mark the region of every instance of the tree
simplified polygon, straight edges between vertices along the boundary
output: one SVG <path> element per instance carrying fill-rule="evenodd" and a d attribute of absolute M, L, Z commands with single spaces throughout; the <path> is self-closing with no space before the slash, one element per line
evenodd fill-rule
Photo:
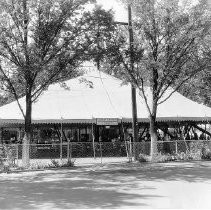
<path fill-rule="evenodd" d="M 87 59 L 93 62 L 98 65 L 99 65 L 99 61 L 103 60 L 104 55 L 108 53 L 109 50 L 110 52 L 113 45 L 110 45 L 110 41 L 107 41 L 114 38 L 113 34 L 116 32 L 116 28 L 114 22 L 114 14 L 112 10 L 107 11 L 100 6 L 96 5 L 96 7 L 94 8 L 92 13 L 88 12 L 87 11 L 84 15 L 84 19 L 86 23 L 89 27 L 90 28 L 88 36 L 91 44 L 90 43 L 89 50 L 85 52 L 85 57 L 86 55 Z"/>
<path fill-rule="evenodd" d="M 24 0 L 5 0 L 0 3 L 1 8 L 0 17 L 1 21 L 0 26 L 0 55 L 1 63 L 0 65 L 1 87 L 6 90 L 12 93 L 17 102 L 25 120 L 25 133 L 23 141 L 22 159 L 25 167 L 29 167 L 29 145 L 31 141 L 32 125 L 31 127 L 32 104 L 50 84 L 77 76 L 79 73 L 78 68 L 85 59 L 90 59 L 89 48 L 92 43 L 90 36 L 92 26 L 87 19 L 89 12 L 85 12 L 84 7 L 90 0 L 46 0 L 42 1 Z M 26 102 L 26 108 L 24 109 L 19 102 L 19 98 L 24 95 Z M 86 14 L 84 18 L 84 13 Z"/>
<path fill-rule="evenodd" d="M 187 1 L 183 4 L 178 0 L 163 0 L 159 1 L 153 0 L 134 1 L 131 4 L 133 8 L 134 18 L 133 25 L 134 35 L 133 52 L 129 50 L 127 39 L 124 33 L 117 32 L 115 41 L 111 43 L 113 51 L 107 53 L 105 60 L 109 61 L 111 67 L 116 70 L 115 73 L 120 71 L 121 77 L 136 86 L 140 94 L 144 99 L 149 115 L 151 142 L 151 159 L 155 160 L 157 152 L 157 134 L 156 119 L 158 106 L 164 102 L 187 81 L 198 73 L 208 68 L 210 64 L 209 58 L 202 49 L 203 40 L 208 36 L 211 27 L 210 18 L 210 12 L 207 0 L 201 0 L 195 5 L 189 5 Z M 131 54 L 134 65 L 133 72 L 130 67 L 130 58 Z M 150 95 L 145 94 L 150 90 Z"/>
<path fill-rule="evenodd" d="M 210 98 L 211 98 L 210 91 L 211 89 L 210 84 L 211 80 L 211 76 L 209 71 L 203 71 L 195 77 L 192 78 L 185 83 L 184 84 L 179 90 L 180 93 L 186 97 L 192 100 L 205 105 L 211 107 L 211 103 Z"/>
<path fill-rule="evenodd" d="M 206 68 L 208 69 L 205 69 L 194 77 L 189 80 L 186 82 L 184 84 L 180 89 L 179 91 L 185 96 L 193 100 L 199 102 L 197 103 L 202 103 L 210 107 L 211 107 L 211 102 L 210 98 L 211 98 L 210 92 L 211 88 L 211 73 L 210 68 Z M 203 54 L 209 58 L 211 57 L 211 46 L 210 42 L 211 34 L 209 34 L 203 42 L 201 46 L 201 51 L 202 49 Z"/>

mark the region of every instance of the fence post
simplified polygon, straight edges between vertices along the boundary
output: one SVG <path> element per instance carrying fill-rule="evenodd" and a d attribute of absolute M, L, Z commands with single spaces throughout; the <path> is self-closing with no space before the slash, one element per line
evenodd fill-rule
<path fill-rule="evenodd" d="M 18 165 L 19 152 L 19 144 L 17 144 L 16 147 L 16 152 L 17 164 Z"/>
<path fill-rule="evenodd" d="M 72 159 L 72 143 L 70 141 L 69 145 L 70 149 L 70 159 Z"/>
<path fill-rule="evenodd" d="M 96 158 L 95 147 L 95 141 L 94 128 L 94 124 L 92 124 L 92 140 L 93 152 L 94 160 Z"/>
<path fill-rule="evenodd" d="M 127 141 L 125 141 L 125 146 L 127 157 L 128 158 L 129 158 L 128 149 Z"/>
<path fill-rule="evenodd" d="M 96 159 L 95 146 L 95 142 L 93 142 L 93 153 L 94 159 Z"/>
<path fill-rule="evenodd" d="M 101 161 L 101 165 L 102 163 L 102 142 L 100 140 L 100 151 Z"/>
<path fill-rule="evenodd" d="M 62 160 L 62 143 L 60 141 L 60 160 Z"/>
<path fill-rule="evenodd" d="M 70 159 L 70 142 L 68 138 L 67 147 L 67 160 L 69 163 Z"/>
<path fill-rule="evenodd" d="M 72 157 L 71 150 L 71 145 L 70 141 L 68 141 L 67 146 L 67 160 L 68 162 L 71 161 Z"/>
<path fill-rule="evenodd" d="M 133 158 L 132 150 L 133 152 L 132 147 L 132 142 L 130 138 L 129 145 L 129 155 L 130 153 L 129 158 L 129 162 L 132 162 L 132 156 Z"/>
<path fill-rule="evenodd" d="M 132 155 L 133 157 L 132 152 L 132 143 L 130 139 L 129 141 L 125 141 L 125 145 L 126 149 L 127 157 L 129 160 L 129 162 L 132 162 Z"/>
<path fill-rule="evenodd" d="M 177 141 L 176 139 L 175 146 L 175 151 L 177 155 L 178 153 L 178 146 Z"/>

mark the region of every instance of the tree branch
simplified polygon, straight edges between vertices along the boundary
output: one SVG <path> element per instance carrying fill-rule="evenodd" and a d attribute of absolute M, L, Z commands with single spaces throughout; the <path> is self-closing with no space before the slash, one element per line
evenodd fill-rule
<path fill-rule="evenodd" d="M 16 90 L 12 83 L 10 79 L 5 73 L 0 64 L 0 70 L 2 73 L 9 86 L 11 89 L 12 93 L 14 96 L 20 109 L 22 114 L 25 120 L 25 115 L 21 105 L 19 101 L 19 98 L 16 92 Z"/>

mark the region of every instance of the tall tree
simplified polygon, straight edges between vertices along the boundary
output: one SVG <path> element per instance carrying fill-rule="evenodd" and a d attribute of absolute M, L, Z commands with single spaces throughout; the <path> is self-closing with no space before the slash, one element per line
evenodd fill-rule
<path fill-rule="evenodd" d="M 114 50 L 107 53 L 107 59 L 115 71 L 120 73 L 121 77 L 125 79 L 137 87 L 139 94 L 143 97 L 149 114 L 151 141 L 151 159 L 155 160 L 157 152 L 157 134 L 156 121 L 158 105 L 163 103 L 188 80 L 193 77 L 199 72 L 209 67 L 210 63 L 209 58 L 203 51 L 201 47 L 203 41 L 208 34 L 211 26 L 210 19 L 210 12 L 207 0 L 201 0 L 195 5 L 190 5 L 187 0 L 183 5 L 180 0 L 169 0 L 135 0 L 131 3 L 134 15 L 133 26 L 134 36 L 133 51 L 134 71 L 131 70 L 129 61 L 131 56 L 125 33 L 121 33 L 117 32 L 115 40 L 112 44 Z M 150 91 L 150 95 L 145 94 Z"/>
<path fill-rule="evenodd" d="M 194 77 L 189 80 L 181 87 L 179 91 L 184 95 L 189 98 L 200 103 L 202 103 L 210 107 L 211 107 L 211 96 L 210 92 L 211 88 L 211 69 L 210 67 L 206 69 L 205 69 Z M 209 58 L 211 57 L 211 32 L 210 30 L 210 34 L 204 39 L 202 44 L 201 47 L 201 53 Z"/>
<path fill-rule="evenodd" d="M 90 34 L 93 29 L 93 24 L 89 24 L 90 19 L 86 18 L 91 14 L 89 12 L 85 12 L 84 7 L 87 3 L 92 2 L 88 0 L 43 0 L 39 1 L 29 0 L 3 0 L 0 4 L 1 8 L 0 15 L 0 57 L 1 61 L 0 66 L 0 73 L 2 84 L 2 88 L 10 91 L 14 96 L 17 102 L 25 120 L 25 133 L 23 141 L 22 157 L 24 166 L 29 167 L 29 146 L 31 139 L 32 128 L 31 124 L 32 104 L 42 93 L 49 85 L 55 82 L 74 77 L 79 74 L 77 67 L 86 59 L 90 59 L 89 48 L 92 43 L 92 39 L 90 38 Z M 24 95 L 27 104 L 25 108 L 20 105 L 19 98 Z"/>

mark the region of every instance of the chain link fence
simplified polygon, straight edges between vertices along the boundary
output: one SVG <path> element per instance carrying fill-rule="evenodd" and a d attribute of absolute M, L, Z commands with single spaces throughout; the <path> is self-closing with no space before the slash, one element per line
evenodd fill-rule
<path fill-rule="evenodd" d="M 73 143 L 53 144 L 31 144 L 30 147 L 30 158 L 33 159 L 41 159 L 66 158 L 69 156 L 73 158 L 102 157 L 100 156 L 109 157 L 123 157 L 127 155 L 124 143 L 94 143 L 81 142 L 77 143 Z M 20 144 L 19 146 L 19 157 L 21 157 L 21 153 L 22 148 Z"/>
<path fill-rule="evenodd" d="M 211 150 L 211 141 L 205 140 L 177 140 L 173 141 L 158 141 L 157 143 L 158 153 L 167 154 L 175 154 L 183 152 L 185 153 L 189 151 L 193 151 L 197 152 L 202 150 L 204 148 Z M 135 143 L 136 150 L 140 155 L 140 153 L 148 155 L 150 155 L 150 142 L 137 142 L 139 143 Z"/>
<path fill-rule="evenodd" d="M 12 145 L 2 144 L 4 145 L 0 145 L 0 165 L 4 165 L 5 162 L 6 164 L 7 165 L 12 165 L 16 164 L 16 162 L 18 159 L 18 149 L 19 145 Z"/>
<path fill-rule="evenodd" d="M 68 142 L 61 144 L 30 144 L 30 159 L 38 161 L 44 160 L 61 159 L 72 159 L 76 160 L 82 164 L 83 162 L 90 163 L 95 163 L 111 161 L 115 162 L 120 161 L 126 161 L 131 160 L 135 152 L 137 155 L 141 154 L 150 155 L 150 142 L 139 142 L 135 143 L 127 142 L 114 142 L 116 143 L 108 142 L 94 142 L 96 143 L 88 142 L 76 142 L 66 143 Z M 176 141 L 158 141 L 157 145 L 158 153 L 165 154 L 178 154 L 185 153 L 202 154 L 204 150 L 211 151 L 211 141 L 197 140 L 180 140 Z M 17 164 L 21 162 L 22 154 L 22 144 L 14 144 L 12 145 L 4 145 L 0 146 L 0 161 L 11 161 Z"/>

